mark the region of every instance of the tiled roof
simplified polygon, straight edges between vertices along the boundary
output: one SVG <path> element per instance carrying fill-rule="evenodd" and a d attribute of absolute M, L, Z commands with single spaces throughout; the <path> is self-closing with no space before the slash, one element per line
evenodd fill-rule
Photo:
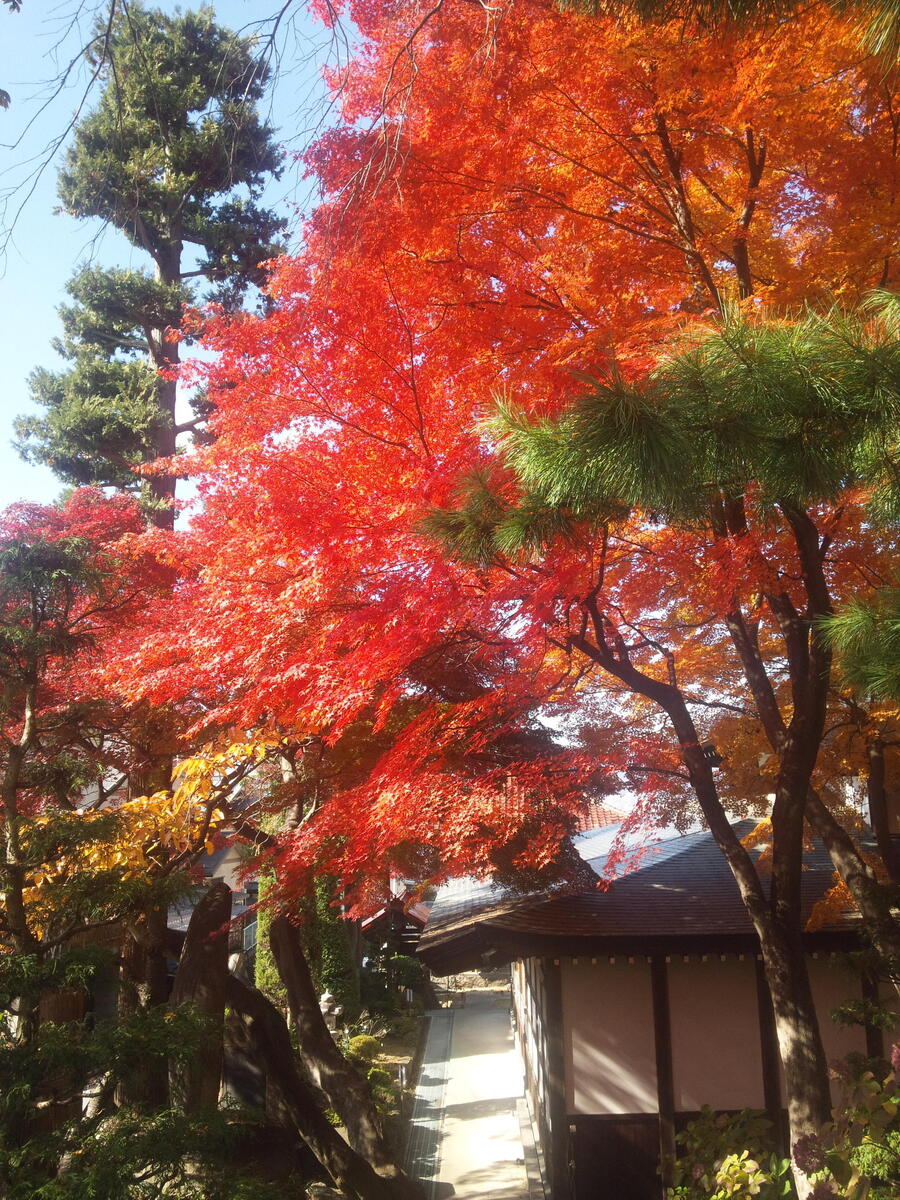
<path fill-rule="evenodd" d="M 606 949 L 635 947 L 653 942 L 692 943 L 700 940 L 755 943 L 752 926 L 727 863 L 709 831 L 660 838 L 645 850 L 637 866 L 616 878 L 607 887 L 573 893 L 516 895 L 504 892 L 487 881 L 457 880 L 439 890 L 420 944 L 419 954 L 436 969 L 456 957 L 491 951 L 505 958 L 517 956 L 514 948 L 541 943 L 549 953 L 556 942 L 567 953 L 577 952 L 579 942 Z M 801 887 L 804 922 L 813 906 L 833 884 L 833 868 L 825 850 L 819 844 L 805 855 Z M 590 832 L 575 839 L 580 855 L 602 876 L 618 828 L 614 826 Z M 754 828 L 754 822 L 750 819 L 734 826 L 742 838 Z M 829 930 L 850 929 L 850 921 Z"/>
<path fill-rule="evenodd" d="M 616 825 L 624 819 L 625 815 L 622 811 L 616 809 L 597 800 L 589 800 L 584 811 L 578 818 L 578 828 L 580 832 L 588 832 L 612 825 Z"/>

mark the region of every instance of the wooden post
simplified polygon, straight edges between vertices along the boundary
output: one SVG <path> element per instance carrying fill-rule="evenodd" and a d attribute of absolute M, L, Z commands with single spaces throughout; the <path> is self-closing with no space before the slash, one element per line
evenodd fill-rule
<path fill-rule="evenodd" d="M 667 965 L 664 956 L 653 956 L 650 964 L 656 1062 L 659 1123 L 660 1165 L 662 1187 L 670 1183 L 671 1165 L 676 1155 L 675 1130 L 675 1099 L 671 1023 Z"/>
<path fill-rule="evenodd" d="M 565 1052 L 562 999 L 561 970 L 558 960 L 545 959 L 543 964 L 545 1005 L 544 1020 L 546 1035 L 547 1059 L 546 1063 L 549 1110 L 547 1117 L 550 1134 L 549 1145 L 545 1148 L 550 1186 L 550 1200 L 571 1200 L 569 1127 L 565 1088 Z"/>
<path fill-rule="evenodd" d="M 866 1052 L 869 1057 L 885 1058 L 884 1036 L 883 1031 L 879 1026 L 867 1021 L 865 1027 Z M 874 972 L 863 970 L 861 977 L 861 985 L 863 1000 L 870 1002 L 878 1003 L 879 999 L 878 978 Z"/>

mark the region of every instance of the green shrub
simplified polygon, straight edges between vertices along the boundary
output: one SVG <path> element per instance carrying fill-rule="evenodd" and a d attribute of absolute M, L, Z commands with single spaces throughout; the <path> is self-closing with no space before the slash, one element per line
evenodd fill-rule
<path fill-rule="evenodd" d="M 801 1138 L 793 1147 L 794 1162 L 813 1185 L 813 1196 L 845 1200 L 892 1200 L 900 1194 L 900 1080 L 882 1063 L 878 1071 L 867 1069 L 871 1063 L 861 1057 L 842 1064 L 843 1097 L 833 1112 L 833 1119 L 817 1132 Z M 669 1200 L 768 1200 L 795 1196 L 789 1161 L 775 1154 L 770 1121 L 763 1114 L 749 1109 L 735 1115 L 716 1114 L 707 1106 L 677 1139 L 681 1153 L 671 1165 L 671 1184 L 666 1193 Z"/>
<path fill-rule="evenodd" d="M 754 1110 L 744 1110 L 734 1115 L 718 1114 L 705 1105 L 700 1117 L 690 1123 L 676 1140 L 682 1152 L 671 1167 L 671 1183 L 666 1194 L 672 1200 L 741 1200 L 751 1197 L 770 1200 L 792 1194 L 789 1160 L 776 1156 L 771 1123 L 764 1113 Z"/>
<path fill-rule="evenodd" d="M 349 1039 L 347 1046 L 347 1057 L 355 1061 L 369 1064 L 373 1063 L 381 1051 L 381 1043 L 374 1037 L 364 1034 L 360 1034 Z"/>

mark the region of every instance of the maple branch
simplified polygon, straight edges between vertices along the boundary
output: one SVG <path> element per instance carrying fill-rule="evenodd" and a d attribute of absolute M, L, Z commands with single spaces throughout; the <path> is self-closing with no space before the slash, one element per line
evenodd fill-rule
<path fill-rule="evenodd" d="M 351 429 L 365 437 L 416 456 L 414 449 L 405 442 L 379 434 L 354 421 L 335 412 L 321 387 L 315 383 L 303 367 L 285 354 L 272 350 L 273 355 L 283 361 L 292 369 L 297 371 L 304 383 L 319 399 L 319 405 L 307 401 L 311 413 L 322 416 L 345 428 Z M 396 411 L 388 402 L 387 406 Z"/>
<path fill-rule="evenodd" d="M 177 435 L 189 432 L 193 432 L 205 424 L 205 419 L 201 417 L 196 417 L 192 419 L 175 425 L 174 430 L 175 434 Z"/>
<path fill-rule="evenodd" d="M 766 737 L 773 751 L 779 754 L 786 732 L 786 725 L 776 698 L 774 689 L 759 648 L 757 625 L 747 622 L 735 597 L 735 604 L 725 615 L 725 623 L 743 668 L 744 674 L 753 696 L 758 717 Z"/>
<path fill-rule="evenodd" d="M 382 260 L 381 266 L 391 299 L 403 327 L 405 333 L 409 354 L 409 380 L 407 385 L 412 395 L 417 415 L 417 421 L 413 424 L 427 456 L 430 458 L 432 454 L 425 432 L 424 415 L 419 396 L 416 377 L 415 356 L 415 339 L 414 334 L 397 297 L 386 266 Z"/>
<path fill-rule="evenodd" d="M 654 125 L 674 187 L 674 214 L 677 226 L 684 240 L 683 250 L 695 268 L 716 309 L 722 311 L 722 300 L 709 268 L 697 244 L 696 229 L 691 209 L 684 186 L 681 156 L 672 143 L 665 116 L 660 110 L 654 114 Z"/>
<path fill-rule="evenodd" d="M 665 222 L 671 215 L 671 208 L 667 212 L 655 205 L 636 188 L 604 172 L 600 171 L 581 160 L 537 138 L 529 138 L 530 144 L 560 158 L 597 179 L 610 184 L 621 192 L 629 196 L 638 204 Z"/>
<path fill-rule="evenodd" d="M 690 783 L 690 775 L 686 772 L 666 768 L 646 767 L 630 765 L 626 769 L 629 773 L 658 775 L 662 775 L 677 778 Z"/>
<path fill-rule="evenodd" d="M 703 752 L 697 730 L 688 710 L 685 699 L 679 688 L 646 675 L 631 664 L 615 657 L 604 640 L 595 643 L 576 635 L 570 635 L 569 644 L 589 657 L 630 690 L 655 702 L 668 716 L 682 751 L 690 782 L 711 833 L 729 864 L 743 900 L 758 931 L 767 935 L 772 927 L 768 901 L 750 855 L 731 826 L 720 800 L 711 765 Z M 602 619 L 594 601 L 592 615 L 596 629 L 600 625 L 602 634 Z"/>
<path fill-rule="evenodd" d="M 637 625 L 627 620 L 619 606 L 614 606 L 623 624 L 634 632 L 642 643 L 657 651 L 666 662 L 669 682 L 674 688 L 678 686 L 676 674 L 675 659 L 674 653 L 659 642 L 649 636 Z"/>
<path fill-rule="evenodd" d="M 746 707 L 722 701 L 715 701 L 705 700 L 692 696 L 685 692 L 684 695 L 686 703 L 703 707 L 724 710 L 734 712 L 742 716 L 749 716 L 753 714 Z"/>
<path fill-rule="evenodd" d="M 710 197 L 729 213 L 734 214 L 736 211 L 735 207 L 721 196 L 712 186 L 698 167 L 693 168 L 693 175 L 701 185 Z"/>
<path fill-rule="evenodd" d="M 733 257 L 739 285 L 739 294 L 741 299 L 749 298 L 753 293 L 753 277 L 751 272 L 747 236 L 757 204 L 756 194 L 765 168 L 767 149 L 767 142 L 765 136 L 761 135 L 757 144 L 752 128 L 748 126 L 745 131 L 744 146 L 748 168 L 748 178 L 747 193 L 738 222 L 733 242 Z"/>

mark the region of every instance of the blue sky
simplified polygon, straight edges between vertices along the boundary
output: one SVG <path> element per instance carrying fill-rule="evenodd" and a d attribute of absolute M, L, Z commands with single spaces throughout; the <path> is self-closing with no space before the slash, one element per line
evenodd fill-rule
<path fill-rule="evenodd" d="M 79 222 L 53 211 L 56 204 L 56 168 L 52 165 L 38 178 L 26 179 L 45 157 L 45 147 L 67 127 L 83 94 L 85 78 L 78 74 L 42 114 L 38 111 L 59 68 L 74 59 L 92 24 L 86 16 L 72 26 L 70 14 L 78 8 L 77 0 L 65 0 L 60 6 L 26 3 L 18 15 L 0 9 L 0 85 L 12 95 L 12 107 L 0 113 L 0 196 L 25 179 L 19 191 L 7 198 L 5 216 L 0 212 L 0 225 L 7 225 L 21 205 L 0 270 L 0 508 L 16 500 L 51 501 L 59 494 L 61 483 L 46 469 L 24 463 L 10 446 L 14 416 L 31 410 L 26 379 L 35 365 L 58 366 L 49 342 L 60 332 L 56 309 L 64 299 L 65 283 L 79 264 L 147 266 L 146 259 L 113 230 L 102 230 L 97 222 Z M 301 149 L 327 114 L 320 69 L 332 50 L 330 34 L 307 19 L 299 1 L 292 25 L 283 27 L 281 70 L 269 96 L 267 115 L 288 151 Z M 295 166 L 289 165 L 281 181 L 272 183 L 265 200 L 286 213 L 295 229 L 299 221 L 290 213 L 308 203 L 307 187 Z M 223 0 L 213 6 L 221 23 L 240 29 L 281 7 L 276 0 Z M 156 6 L 168 11 L 192 7 L 157 0 Z"/>

